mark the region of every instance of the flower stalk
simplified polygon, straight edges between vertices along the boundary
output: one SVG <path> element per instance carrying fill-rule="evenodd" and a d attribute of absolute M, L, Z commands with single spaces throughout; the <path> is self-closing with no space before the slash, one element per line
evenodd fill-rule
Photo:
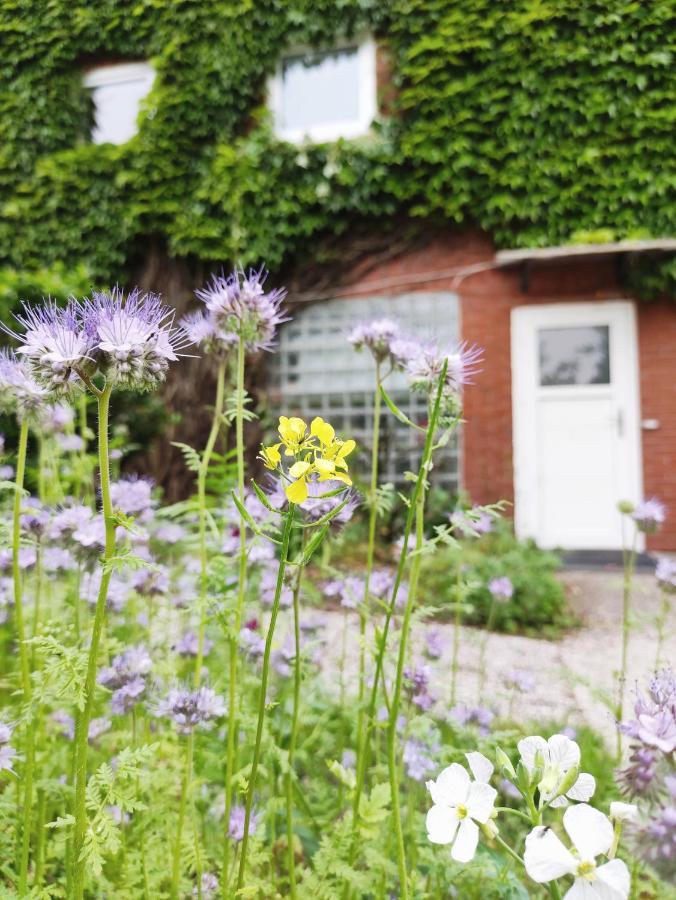
<path fill-rule="evenodd" d="M 237 881 L 237 891 L 243 887 L 246 866 L 253 797 L 255 792 L 261 752 L 261 745 L 265 715 L 272 643 L 280 606 L 280 601 L 288 558 L 290 541 L 295 513 L 295 505 L 290 503 L 285 518 L 275 592 L 273 600 L 270 621 L 268 627 L 263 657 L 257 724 L 252 764 L 245 804 L 245 817 Z"/>
<path fill-rule="evenodd" d="M 98 395 L 98 440 L 101 498 L 105 529 L 105 544 L 100 585 L 96 604 L 87 664 L 83 706 L 77 717 L 75 733 L 75 786 L 73 854 L 73 897 L 79 900 L 84 896 L 85 864 L 83 850 L 87 827 L 86 796 L 88 741 L 89 724 L 91 720 L 95 693 L 98 652 L 106 614 L 106 605 L 111 574 L 109 562 L 115 553 L 115 524 L 110 489 L 109 442 L 108 436 L 110 399 L 113 387 L 112 383 L 107 383 Z"/>

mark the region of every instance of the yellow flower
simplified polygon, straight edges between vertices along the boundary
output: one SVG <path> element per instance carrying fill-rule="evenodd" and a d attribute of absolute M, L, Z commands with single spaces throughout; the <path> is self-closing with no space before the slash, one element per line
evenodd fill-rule
<path fill-rule="evenodd" d="M 297 417 L 288 418 L 284 416 L 280 416 L 278 430 L 282 442 L 285 446 L 285 455 L 296 455 L 307 444 L 306 439 L 307 425 L 303 420 Z"/>
<path fill-rule="evenodd" d="M 321 447 L 320 454 L 324 461 L 332 461 L 335 468 L 347 470 L 348 466 L 345 458 L 355 449 L 357 443 L 353 440 L 343 441 L 335 438 L 335 431 L 332 426 L 320 417 L 316 417 L 311 424 L 311 434 L 319 439 Z"/>
<path fill-rule="evenodd" d="M 266 447 L 261 447 L 260 459 L 262 460 L 266 468 L 271 469 L 275 469 L 281 464 L 281 455 L 279 451 L 280 443 Z"/>
<path fill-rule="evenodd" d="M 289 475 L 295 480 L 288 485 L 284 490 L 289 501 L 297 504 L 305 501 L 308 496 L 307 478 L 313 472 L 313 466 L 309 463 L 305 461 L 297 461 L 289 470 Z"/>

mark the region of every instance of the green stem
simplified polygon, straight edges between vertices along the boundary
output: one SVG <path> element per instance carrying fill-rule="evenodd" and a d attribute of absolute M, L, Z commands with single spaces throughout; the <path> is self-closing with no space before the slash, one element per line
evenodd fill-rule
<path fill-rule="evenodd" d="M 267 699 L 267 692 L 272 644 L 279 608 L 284 576 L 286 567 L 295 508 L 293 504 L 289 504 L 289 509 L 286 515 L 277 579 L 270 620 L 266 637 L 262 668 L 257 726 L 251 772 L 246 798 L 244 830 L 241 846 L 241 852 L 237 883 L 237 890 L 242 889 L 245 874 L 251 813 L 261 750 L 261 744 Z"/>
<path fill-rule="evenodd" d="M 12 552 L 12 565 L 16 626 L 19 651 L 23 700 L 27 707 L 28 724 L 25 737 L 26 745 L 23 781 L 23 798 L 21 840 L 19 864 L 19 895 L 24 896 L 27 892 L 28 867 L 30 848 L 34 763 L 35 751 L 34 726 L 30 704 L 32 692 L 31 685 L 29 652 L 26 643 L 23 602 L 23 584 L 19 561 L 20 545 L 20 527 L 21 505 L 24 483 L 28 440 L 28 422 L 24 419 L 21 423 L 17 456 L 16 480 L 13 507 Z"/>
<path fill-rule="evenodd" d="M 73 836 L 73 898 L 80 900 L 84 894 L 85 866 L 82 854 L 87 828 L 86 793 L 87 775 L 88 731 L 93 709 L 96 681 L 98 651 L 106 615 L 106 605 L 111 572 L 106 563 L 115 555 L 115 524 L 110 492 L 109 448 L 108 436 L 109 412 L 112 384 L 108 384 L 98 394 L 98 446 L 102 510 L 105 527 L 105 546 L 102 569 L 89 650 L 84 691 L 84 705 L 77 717 L 75 739 L 75 802 L 74 806 L 75 822 Z"/>
<path fill-rule="evenodd" d="M 416 528 L 416 543 L 409 581 L 409 592 L 404 613 L 400 637 L 394 688 L 391 698 L 387 740 L 387 753 L 393 820 L 396 841 L 401 900 L 407 900 L 409 895 L 407 877 L 406 854 L 400 804 L 397 753 L 397 725 L 403 681 L 403 675 L 412 615 L 416 598 L 422 556 L 421 552 L 424 540 L 424 521 L 425 487 L 424 481 L 417 496 L 415 520 Z"/>
<path fill-rule="evenodd" d="M 655 671 L 659 670 L 661 662 L 662 649 L 664 644 L 666 625 L 670 608 L 670 599 L 666 590 L 662 591 L 660 612 L 658 614 L 656 623 L 657 629 L 656 654 L 655 657 Z"/>
<path fill-rule="evenodd" d="M 523 860 L 499 835 L 494 838 L 497 844 L 498 844 L 511 856 L 523 866 L 524 864 Z"/>
<path fill-rule="evenodd" d="M 222 889 L 224 898 L 228 897 L 228 882 L 230 845 L 229 826 L 233 795 L 233 781 L 235 766 L 237 727 L 237 694 L 238 642 L 246 591 L 247 570 L 246 523 L 244 517 L 240 515 L 240 540 L 237 595 L 234 621 L 232 626 L 229 644 L 229 689 L 225 789 L 224 836 L 222 874 Z M 240 501 L 244 504 L 244 428 L 245 344 L 244 338 L 240 335 L 238 343 L 236 375 L 236 443 L 237 485 Z"/>
<path fill-rule="evenodd" d="M 628 658 L 629 641 L 631 629 L 631 605 L 633 582 L 636 558 L 636 532 L 629 552 L 623 547 L 623 602 L 622 625 L 622 647 L 621 664 L 618 689 L 619 693 L 616 717 L 618 722 L 616 753 L 618 763 L 621 759 L 623 742 L 621 730 L 619 724 L 622 720 L 623 716 Z"/>
<path fill-rule="evenodd" d="M 482 635 L 480 647 L 479 670 L 479 703 L 483 703 L 484 692 L 486 677 L 486 653 L 489 635 L 493 627 L 495 615 L 496 604 L 495 597 L 491 595 L 491 601 L 484 634 Z"/>
<path fill-rule="evenodd" d="M 458 551 L 456 562 L 456 580 L 455 603 L 454 628 L 452 658 L 451 693 L 450 703 L 451 707 L 455 706 L 457 693 L 457 681 L 459 662 L 460 636 L 461 632 L 462 616 L 461 579 L 461 556 Z"/>
<path fill-rule="evenodd" d="M 15 614 L 21 673 L 21 683 L 25 701 L 30 700 L 31 692 L 30 667 L 28 649 L 25 643 L 26 638 L 24 621 L 23 598 L 23 585 L 19 561 L 20 543 L 20 527 L 21 505 L 24 483 L 28 438 L 28 424 L 25 420 L 21 422 L 17 458 L 16 481 L 13 508 L 13 549 L 12 562 L 14 597 Z"/>
<path fill-rule="evenodd" d="M 285 778 L 286 798 L 286 825 L 290 896 L 294 900 L 297 895 L 295 864 L 293 821 L 293 769 L 298 731 L 300 702 L 301 674 L 300 617 L 299 599 L 303 570 L 303 566 L 299 566 L 294 584 L 293 597 L 294 635 L 295 654 L 294 659 L 294 683 L 292 721 L 288 753 L 288 771 Z"/>
<path fill-rule="evenodd" d="M 194 737 L 192 731 L 188 736 L 186 743 L 185 765 L 181 783 L 181 789 L 176 829 L 176 835 L 173 849 L 171 894 L 172 900 L 178 900 L 180 893 L 182 836 L 188 795 L 192 776 L 192 768 Z"/>
<path fill-rule="evenodd" d="M 195 663 L 194 678 L 194 684 L 196 688 L 200 685 L 203 660 L 206 620 L 206 614 L 208 579 L 208 561 L 206 531 L 207 519 L 206 500 L 206 484 L 210 463 L 221 426 L 223 407 L 226 363 L 223 359 L 219 364 L 217 375 L 215 407 L 210 431 L 199 469 L 197 482 L 198 492 L 199 524 L 200 581 L 199 610 L 200 614 L 198 646 Z"/>
<path fill-rule="evenodd" d="M 381 403 L 381 373 L 380 362 L 376 360 L 376 386 L 374 400 L 372 445 L 371 456 L 371 472 L 369 492 L 369 506 L 368 537 L 363 599 L 359 609 L 360 636 L 359 647 L 359 663 L 357 741 L 357 753 L 356 768 L 359 769 L 359 755 L 364 742 L 366 677 L 365 669 L 366 657 L 366 631 L 370 586 L 374 559 L 377 515 L 377 497 L 379 470 L 379 450 Z"/>
<path fill-rule="evenodd" d="M 357 830 L 359 822 L 359 807 L 365 776 L 369 761 L 369 731 L 375 719 L 379 686 L 391 620 L 393 616 L 407 560 L 407 549 L 417 507 L 418 496 L 423 491 L 434 447 L 434 434 L 438 420 L 446 368 L 444 364 L 431 416 L 426 434 L 419 471 L 413 493 L 408 508 L 404 529 L 403 542 L 389 604 L 386 611 L 382 632 L 379 637 L 376 655 L 374 676 L 367 711 L 362 746 L 358 748 L 355 791 L 353 801 L 353 839 L 350 859 L 353 860 L 356 847 Z"/>
<path fill-rule="evenodd" d="M 502 813 L 511 814 L 521 818 L 530 824 L 531 824 L 531 817 L 527 815 L 521 811 L 510 807 L 495 807 L 497 812 Z"/>

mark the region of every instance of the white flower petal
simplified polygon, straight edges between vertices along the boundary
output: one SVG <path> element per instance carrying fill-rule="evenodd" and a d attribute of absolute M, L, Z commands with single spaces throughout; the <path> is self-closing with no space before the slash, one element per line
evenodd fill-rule
<path fill-rule="evenodd" d="M 569 806 L 568 801 L 565 796 L 560 796 L 550 802 L 550 807 L 555 808 L 559 808 Z M 544 798 L 547 799 L 547 797 Z"/>
<path fill-rule="evenodd" d="M 619 801 L 615 801 L 610 804 L 610 817 L 619 821 L 636 821 L 638 817 L 638 807 L 634 804 L 629 804 Z"/>
<path fill-rule="evenodd" d="M 474 820 L 484 824 L 488 821 L 492 812 L 497 794 L 497 792 L 492 786 L 478 781 L 471 784 L 469 789 L 466 803 L 468 811 L 468 815 Z"/>
<path fill-rule="evenodd" d="M 537 736 L 530 736 L 519 741 L 517 746 L 523 763 L 527 769 L 532 770 L 535 766 L 535 756 L 538 751 L 542 752 L 547 759 L 548 745 L 544 738 Z"/>
<path fill-rule="evenodd" d="M 584 879 L 578 878 L 564 896 L 563 900 L 598 900 L 598 896 L 596 892 L 594 884 Z"/>
<path fill-rule="evenodd" d="M 577 743 L 561 734 L 551 736 L 548 741 L 549 757 L 552 764 L 559 764 L 565 772 L 575 766 L 579 765 L 580 759 L 580 749 Z"/>
<path fill-rule="evenodd" d="M 454 810 L 447 806 L 435 805 L 428 812 L 426 818 L 426 826 L 429 840 L 433 843 L 442 844 L 447 844 L 452 842 L 455 836 L 458 826 L 458 818 Z"/>
<path fill-rule="evenodd" d="M 451 851 L 452 858 L 458 862 L 466 863 L 472 860 L 475 854 L 479 837 L 479 828 L 471 819 L 466 818 L 460 824 L 456 838 Z"/>
<path fill-rule="evenodd" d="M 571 840 L 578 851 L 583 861 L 592 861 L 595 857 L 608 851 L 613 841 L 614 831 L 610 820 L 601 812 L 586 804 L 579 804 L 568 809 L 563 816 L 563 825 Z"/>
<path fill-rule="evenodd" d="M 630 874 L 626 865 L 622 860 L 614 859 L 596 869 L 597 880 L 594 884 L 598 896 L 606 900 L 628 900 L 631 884 Z"/>
<path fill-rule="evenodd" d="M 541 883 L 547 882 L 576 871 L 577 865 L 576 860 L 550 828 L 542 826 L 536 826 L 526 838 L 524 857 L 524 862 L 527 873 L 535 881 Z"/>
<path fill-rule="evenodd" d="M 465 803 L 470 783 L 470 776 L 464 767 L 457 763 L 454 763 L 442 771 L 435 782 L 426 782 L 434 804 L 445 804 L 449 806 L 455 806 Z"/>
<path fill-rule="evenodd" d="M 580 802 L 586 802 L 593 796 L 596 786 L 595 778 L 590 773 L 581 773 L 571 789 L 567 792 L 566 796 L 570 799 Z"/>
<path fill-rule="evenodd" d="M 475 778 L 479 782 L 488 782 L 493 774 L 494 768 L 492 763 L 482 754 L 478 752 L 465 753 L 471 771 Z"/>

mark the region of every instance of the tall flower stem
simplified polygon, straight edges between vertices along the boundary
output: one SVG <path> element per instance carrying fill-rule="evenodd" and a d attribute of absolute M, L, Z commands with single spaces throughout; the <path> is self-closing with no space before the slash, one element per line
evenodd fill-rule
<path fill-rule="evenodd" d="M 366 716 L 362 745 L 358 750 L 355 791 L 353 801 L 353 829 L 352 856 L 356 847 L 356 839 L 359 820 L 359 806 L 369 761 L 369 732 L 375 718 L 379 688 L 390 625 L 396 605 L 397 598 L 406 566 L 408 543 L 412 529 L 417 508 L 418 497 L 424 488 L 434 447 L 434 436 L 438 419 L 447 366 L 445 362 L 442 371 L 426 434 L 419 470 L 414 489 L 408 508 L 404 529 L 403 542 L 391 596 L 376 649 L 375 670 Z"/>
<path fill-rule="evenodd" d="M 409 580 L 409 594 L 407 599 L 401 631 L 394 687 L 391 698 L 387 738 L 387 754 L 393 819 L 397 850 L 397 858 L 400 888 L 400 897 L 405 900 L 409 897 L 405 846 L 400 805 L 397 748 L 397 723 L 399 712 L 408 639 L 410 633 L 411 619 L 415 603 L 421 563 L 421 554 L 424 538 L 425 481 L 417 495 L 415 518 L 416 535 L 415 548 Z"/>
<path fill-rule="evenodd" d="M 35 748 L 34 723 L 30 706 L 32 692 L 31 683 L 29 654 L 26 639 L 23 604 L 23 585 L 19 559 L 21 502 L 23 494 L 28 440 L 28 423 L 25 419 L 21 421 L 17 457 L 16 478 L 13 508 L 12 541 L 12 565 L 16 626 L 20 663 L 23 700 L 27 707 L 28 721 L 26 735 L 23 789 L 22 826 L 19 865 L 19 895 L 24 896 L 27 891 L 27 879 L 30 848 Z"/>
<path fill-rule="evenodd" d="M 381 404 L 381 363 L 376 359 L 376 387 L 374 401 L 371 461 L 371 473 L 369 491 L 369 506 L 368 537 L 363 598 L 359 608 L 360 632 L 359 655 L 358 711 L 357 732 L 357 751 L 358 755 L 363 744 L 365 720 L 365 710 L 364 703 L 366 688 L 365 666 L 366 658 L 366 628 L 371 576 L 373 567 L 377 518 L 377 497 L 379 466 L 379 447 Z"/>
<path fill-rule="evenodd" d="M 616 715 L 618 725 L 617 730 L 616 756 L 619 763 L 622 755 L 622 732 L 619 726 L 623 716 L 627 672 L 629 643 L 631 628 L 631 603 L 637 551 L 635 533 L 630 550 L 623 546 L 623 597 L 622 620 L 622 641 L 621 662 L 618 689 L 618 701 Z"/>
<path fill-rule="evenodd" d="M 210 432 L 203 453 L 197 479 L 199 518 L 200 587 L 199 603 L 200 617 L 198 636 L 198 645 L 195 663 L 194 678 L 195 688 L 200 686 L 204 649 L 208 579 L 208 560 L 206 535 L 207 521 L 206 496 L 206 484 L 209 467 L 217 439 L 221 428 L 223 408 L 226 364 L 225 360 L 220 360 L 217 374 L 216 393 L 214 412 Z"/>
<path fill-rule="evenodd" d="M 173 849 L 172 862 L 172 871 L 171 894 L 172 900 L 178 900 L 180 893 L 181 859 L 182 835 L 192 773 L 194 737 L 192 732 L 187 736 L 184 769 L 181 784 L 181 788 L 176 828 L 176 835 Z"/>
<path fill-rule="evenodd" d="M 454 626 L 452 656 L 451 673 L 451 694 L 450 701 L 451 707 L 455 706 L 457 694 L 457 681 L 459 662 L 460 639 L 462 620 L 462 606 L 461 575 L 462 571 L 461 566 L 461 557 L 458 551 L 456 562 L 455 597 Z"/>
<path fill-rule="evenodd" d="M 82 854 L 87 828 L 86 796 L 88 741 L 89 724 L 92 716 L 96 683 L 97 657 L 106 614 L 106 605 L 111 573 L 108 563 L 115 553 L 115 524 L 110 489 L 109 448 L 108 434 L 110 401 L 113 384 L 107 384 L 98 394 L 98 445 L 101 495 L 105 532 L 105 545 L 100 585 L 97 598 L 89 650 L 84 691 L 84 706 L 77 716 L 75 734 L 75 788 L 73 854 L 73 898 L 80 900 L 84 894 L 85 866 Z"/>
<path fill-rule="evenodd" d="M 295 509 L 294 504 L 289 504 L 289 509 L 286 515 L 275 591 L 265 645 L 263 657 L 257 725 L 252 765 L 245 805 L 245 817 L 237 884 L 237 890 L 242 889 L 245 874 L 251 814 L 261 750 L 261 744 L 267 700 L 267 692 L 272 644 L 279 608 L 285 570 L 288 559 L 289 547 Z"/>
<path fill-rule="evenodd" d="M 496 601 L 495 596 L 491 595 L 491 601 L 484 634 L 482 634 L 479 655 L 479 687 L 478 694 L 480 703 L 483 702 L 486 677 L 486 652 L 490 633 L 493 629 L 496 607 Z"/>
<path fill-rule="evenodd" d="M 234 620 L 231 631 L 229 643 L 229 693 L 225 784 L 224 843 L 222 873 L 222 882 L 223 896 L 227 896 L 230 845 L 229 826 L 233 795 L 233 778 L 235 767 L 236 733 L 237 729 L 237 691 L 238 641 L 246 592 L 247 562 L 246 531 L 247 525 L 243 515 L 240 515 L 240 540 L 238 574 L 238 585 Z M 245 339 L 241 334 L 238 342 L 236 372 L 236 412 L 235 416 L 237 479 L 237 488 L 240 501 L 244 504 L 244 405 L 245 353 Z"/>
<path fill-rule="evenodd" d="M 288 769 L 285 779 L 286 805 L 286 827 L 290 897 L 294 900 L 297 896 L 295 864 L 293 821 L 293 769 L 298 731 L 300 702 L 301 674 L 300 617 L 300 609 L 299 600 L 302 577 L 304 569 L 301 564 L 298 569 L 294 583 L 293 594 L 294 640 L 294 680 L 293 703 L 291 730 L 288 752 Z"/>
<path fill-rule="evenodd" d="M 671 606 L 669 596 L 666 590 L 662 590 L 660 608 L 656 620 L 657 635 L 655 661 L 655 671 L 659 669 L 661 663 L 661 659 L 665 636 L 666 626 Z"/>

